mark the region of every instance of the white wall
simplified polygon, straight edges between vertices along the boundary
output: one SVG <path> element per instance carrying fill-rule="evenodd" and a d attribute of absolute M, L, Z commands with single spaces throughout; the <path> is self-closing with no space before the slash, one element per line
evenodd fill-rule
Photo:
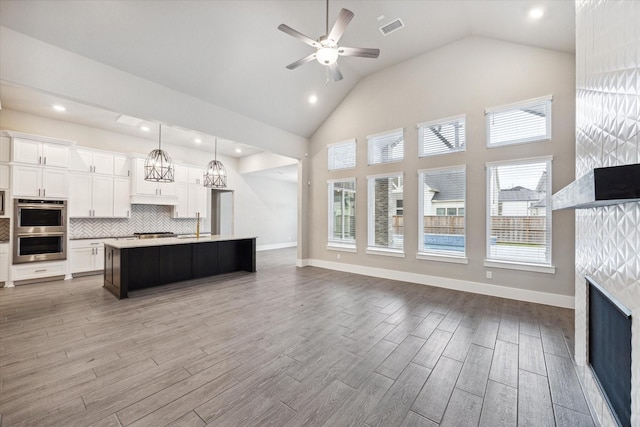
<path fill-rule="evenodd" d="M 297 209 L 297 184 L 288 182 L 269 179 L 258 179 L 238 173 L 238 159 L 218 156 L 225 166 L 228 174 L 228 188 L 235 190 L 235 234 L 258 236 L 257 246 L 275 247 L 295 244 L 296 239 Z M 81 146 L 125 153 L 147 153 L 156 147 L 154 142 L 130 136 L 11 110 L 3 109 L 0 112 L 0 130 L 10 130 L 75 141 Z M 163 144 L 163 148 L 168 152 L 174 161 L 205 167 L 211 156 L 211 152 L 170 144 Z M 274 212 L 280 212 L 286 221 L 274 221 Z M 204 230 L 209 230 L 209 224 L 205 224 Z M 269 212 L 268 216 L 260 215 Z M 286 199 L 285 203 L 279 198 Z"/>
<path fill-rule="evenodd" d="M 364 78 L 312 137 L 310 153 L 309 252 L 306 256 L 310 264 L 380 275 L 425 283 L 437 284 L 480 292 L 567 306 L 573 306 L 574 220 L 571 212 L 553 212 L 553 263 L 556 267 L 555 274 L 492 268 L 494 279 L 485 279 L 486 193 L 485 162 L 553 155 L 552 188 L 554 192 L 574 180 L 575 57 L 569 54 L 483 38 L 467 38 Z M 418 170 L 466 164 L 467 178 L 466 232 L 468 265 L 416 259 L 418 244 Z M 364 254 L 367 244 L 367 175 L 404 171 L 404 190 L 405 258 L 399 258 Z M 553 94 L 552 141 L 541 142 L 487 149 L 485 139 L 485 108 L 498 106 Z M 327 179 L 357 178 L 357 253 L 343 253 L 338 261 L 335 251 L 327 250 Z M 418 159 L 418 123 L 454 116 L 466 113 L 467 151 Z M 405 129 L 405 159 L 401 162 L 367 167 L 366 136 L 400 127 Z M 327 172 L 327 145 L 357 137 L 357 168 L 350 170 Z"/>

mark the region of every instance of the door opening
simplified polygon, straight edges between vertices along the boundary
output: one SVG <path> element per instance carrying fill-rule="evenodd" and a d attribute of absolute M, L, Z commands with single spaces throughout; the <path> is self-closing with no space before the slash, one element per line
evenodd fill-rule
<path fill-rule="evenodd" d="M 212 189 L 212 195 L 211 199 L 212 203 L 211 208 L 211 231 L 212 235 L 232 235 L 234 232 L 234 190 L 224 190 Z"/>

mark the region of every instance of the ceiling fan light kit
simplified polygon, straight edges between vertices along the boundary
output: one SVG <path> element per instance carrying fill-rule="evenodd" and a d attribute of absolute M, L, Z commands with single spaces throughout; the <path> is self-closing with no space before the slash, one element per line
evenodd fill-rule
<path fill-rule="evenodd" d="M 321 64 L 329 68 L 329 72 L 335 81 L 340 81 L 343 77 L 338 67 L 337 61 L 339 56 L 346 56 L 368 58 L 378 58 L 380 50 L 371 48 L 361 48 L 339 47 L 338 43 L 350 21 L 354 18 L 354 13 L 346 9 L 341 10 L 330 32 L 328 26 L 328 0 L 326 1 L 326 34 L 315 40 L 284 24 L 278 25 L 279 30 L 315 48 L 316 52 L 290 64 L 286 68 L 293 70 L 315 59 Z"/>

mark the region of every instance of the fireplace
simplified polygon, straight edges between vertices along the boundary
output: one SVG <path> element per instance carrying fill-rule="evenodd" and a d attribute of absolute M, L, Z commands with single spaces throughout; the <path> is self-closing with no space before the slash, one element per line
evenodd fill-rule
<path fill-rule="evenodd" d="M 589 365 L 605 399 L 619 426 L 631 427 L 631 312 L 591 278 L 587 277 L 588 295 L 588 359 Z"/>

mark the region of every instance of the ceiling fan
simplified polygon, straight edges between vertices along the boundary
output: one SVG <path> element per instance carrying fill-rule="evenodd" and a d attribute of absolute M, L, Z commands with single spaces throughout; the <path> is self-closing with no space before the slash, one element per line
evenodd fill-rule
<path fill-rule="evenodd" d="M 278 29 L 291 36 L 296 38 L 309 45 L 317 49 L 315 52 L 303 58 L 288 65 L 286 68 L 293 70 L 315 59 L 321 64 L 327 66 L 334 81 L 340 81 L 343 77 L 337 63 L 338 56 L 345 56 L 369 58 L 378 58 L 380 50 L 371 48 L 362 48 L 340 47 L 338 43 L 350 21 L 354 18 L 354 13 L 346 9 L 341 9 L 337 19 L 329 32 L 328 20 L 329 6 L 327 0 L 326 5 L 326 35 L 319 37 L 316 41 L 284 24 L 279 25 Z"/>

